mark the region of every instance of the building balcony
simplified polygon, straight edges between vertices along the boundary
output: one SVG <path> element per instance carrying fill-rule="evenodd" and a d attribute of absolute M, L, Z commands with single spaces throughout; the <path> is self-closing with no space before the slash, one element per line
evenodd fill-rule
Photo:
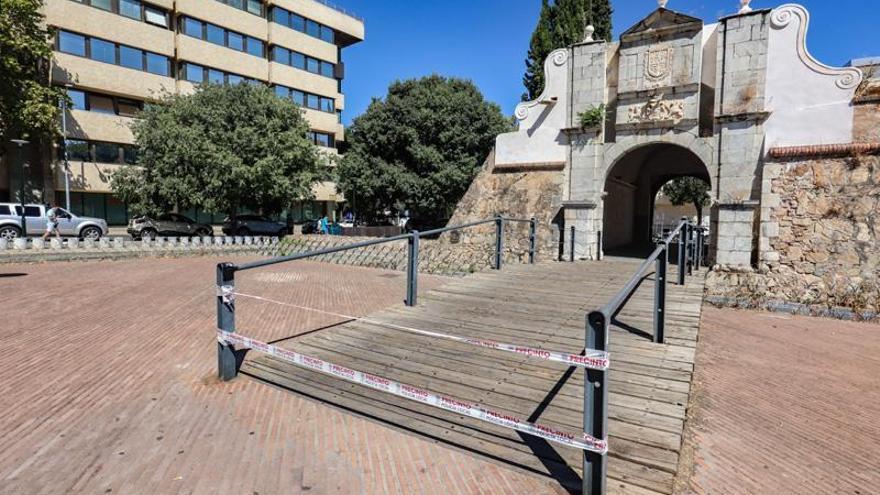
<path fill-rule="evenodd" d="M 130 125 L 136 120 L 132 118 L 81 110 L 68 110 L 67 115 L 67 138 L 72 139 L 79 139 L 127 144 L 134 143 L 134 137 Z"/>
<path fill-rule="evenodd" d="M 277 84 L 319 95 L 329 97 L 335 97 L 338 93 L 338 83 L 336 79 L 326 77 L 315 74 L 276 62 L 269 62 L 269 73 L 270 83 Z"/>
<path fill-rule="evenodd" d="M 173 93 L 176 88 L 176 82 L 173 78 L 96 61 L 55 51 L 54 55 L 55 63 L 52 68 L 52 82 L 58 85 L 73 84 L 78 88 L 92 90 L 103 93 L 119 95 L 146 100 L 156 100 L 164 93 Z"/>
<path fill-rule="evenodd" d="M 47 24 L 56 27 L 146 50 L 171 57 L 174 55 L 174 34 L 172 30 L 167 29 L 82 4 L 69 0 L 47 0 L 44 10 Z"/>
<path fill-rule="evenodd" d="M 313 37 L 290 28 L 270 21 L 269 26 L 269 44 L 276 45 L 292 50 L 332 63 L 337 63 L 338 59 L 338 50 L 336 45 Z"/>
<path fill-rule="evenodd" d="M 218 26 L 263 40 L 267 40 L 267 19 L 235 8 L 215 0 L 177 0 L 176 9 L 177 14 L 186 14 L 203 21 L 209 22 Z"/>
<path fill-rule="evenodd" d="M 178 35 L 177 41 L 178 51 L 177 58 L 181 61 L 191 62 L 197 64 L 254 79 L 262 81 L 268 80 L 268 62 L 265 58 L 261 58 L 185 35 Z"/>
<path fill-rule="evenodd" d="M 344 126 L 338 122 L 338 116 L 334 113 L 329 113 L 305 108 L 303 109 L 306 120 L 309 122 L 311 130 L 319 131 L 327 133 L 331 133 L 335 135 L 336 140 L 343 140 Z"/>
<path fill-rule="evenodd" d="M 321 2 L 313 0 L 269 0 L 267 5 L 276 5 L 287 10 L 292 11 L 332 28 L 337 31 L 337 44 L 343 47 L 364 40 L 364 22 L 354 16 L 344 13 Z"/>

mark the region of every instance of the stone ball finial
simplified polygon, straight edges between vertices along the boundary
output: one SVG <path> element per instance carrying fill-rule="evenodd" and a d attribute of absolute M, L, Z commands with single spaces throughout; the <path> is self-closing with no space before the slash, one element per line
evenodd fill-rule
<path fill-rule="evenodd" d="M 585 28 L 584 42 L 589 42 L 594 41 L 593 37 L 594 31 L 595 33 L 595 28 L 592 24 L 588 24 Z"/>
<path fill-rule="evenodd" d="M 752 11 L 753 10 L 749 5 L 751 0 L 740 0 L 740 10 L 737 12 L 740 14 L 744 14 Z"/>
<path fill-rule="evenodd" d="M 668 0 L 658 0 L 658 6 L 661 8 L 666 8 L 666 6 L 668 2 Z"/>

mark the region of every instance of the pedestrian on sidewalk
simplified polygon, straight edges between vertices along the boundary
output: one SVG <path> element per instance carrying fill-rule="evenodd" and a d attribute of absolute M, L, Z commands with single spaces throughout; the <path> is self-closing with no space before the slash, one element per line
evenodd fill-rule
<path fill-rule="evenodd" d="M 58 219 L 59 215 L 58 208 L 57 204 L 53 203 L 52 207 L 48 208 L 46 212 L 47 222 L 47 227 L 45 232 L 42 237 L 44 241 L 48 239 L 50 235 L 54 232 L 56 238 L 60 240 L 61 238 L 58 226 Z"/>

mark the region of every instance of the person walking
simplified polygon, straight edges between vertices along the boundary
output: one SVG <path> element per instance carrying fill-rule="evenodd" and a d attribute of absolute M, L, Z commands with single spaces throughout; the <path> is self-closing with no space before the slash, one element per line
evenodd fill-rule
<path fill-rule="evenodd" d="M 46 212 L 47 220 L 47 227 L 45 232 L 42 237 L 44 241 L 48 239 L 50 235 L 54 232 L 57 239 L 61 239 L 58 223 L 59 218 L 58 205 L 53 203 L 52 207 L 48 208 Z"/>

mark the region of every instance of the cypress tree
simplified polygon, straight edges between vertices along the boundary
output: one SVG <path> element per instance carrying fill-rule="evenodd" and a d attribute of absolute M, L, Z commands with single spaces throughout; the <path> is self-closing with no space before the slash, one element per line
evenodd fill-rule
<path fill-rule="evenodd" d="M 526 62 L 526 71 L 523 78 L 523 83 L 527 91 L 522 97 L 523 101 L 536 99 L 543 89 L 544 85 L 544 72 L 543 67 L 544 61 L 554 47 L 552 36 L 553 24 L 553 9 L 549 4 L 548 0 L 542 0 L 541 13 L 536 27 L 532 35 Z"/>
<path fill-rule="evenodd" d="M 543 90 L 545 82 L 543 68 L 545 59 L 553 50 L 583 41 L 585 24 L 590 23 L 596 28 L 593 39 L 610 41 L 612 26 L 611 22 L 612 8 L 609 0 L 556 0 L 552 4 L 547 0 L 542 0 L 541 13 L 536 27 L 532 35 L 526 61 L 526 70 L 522 81 L 527 91 L 522 96 L 522 100 L 532 100 L 537 98 Z"/>

